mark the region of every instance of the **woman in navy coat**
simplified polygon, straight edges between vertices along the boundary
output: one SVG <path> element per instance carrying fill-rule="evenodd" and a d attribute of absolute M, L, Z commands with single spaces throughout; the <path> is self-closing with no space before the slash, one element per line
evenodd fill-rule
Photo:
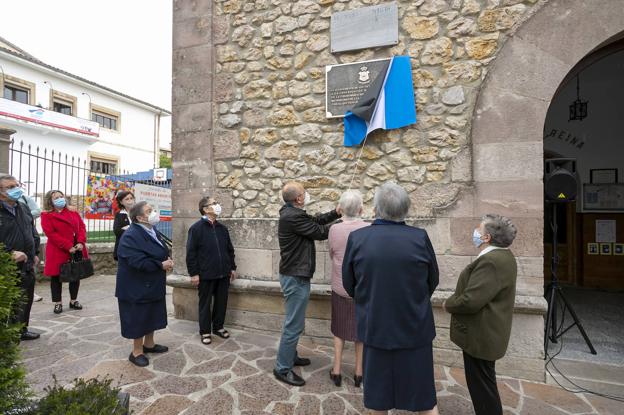
<path fill-rule="evenodd" d="M 386 183 L 377 189 L 374 200 L 377 219 L 370 226 L 351 232 L 348 239 L 342 270 L 343 285 L 347 293 L 355 299 L 357 336 L 364 344 L 363 373 L 365 407 L 377 414 L 384 414 L 392 408 L 432 415 L 438 414 L 434 376 L 432 342 L 435 336 L 435 328 L 430 298 L 439 281 L 438 267 L 431 243 L 425 230 L 406 225 L 404 220 L 409 210 L 410 200 L 405 190 L 395 183 Z"/>
<path fill-rule="evenodd" d="M 144 353 L 165 353 L 169 348 L 154 343 L 154 331 L 167 327 L 167 316 L 165 296 L 166 290 L 166 272 L 173 270 L 173 262 L 166 246 L 152 227 L 159 222 L 159 213 L 145 202 L 139 202 L 133 206 L 130 212 L 131 225 L 124 233 L 120 240 L 117 254 L 118 258 L 118 266 L 115 295 L 118 299 L 122 337 L 134 340 L 133 350 L 129 357 L 130 362 L 138 366 L 147 366 L 150 362 Z"/>

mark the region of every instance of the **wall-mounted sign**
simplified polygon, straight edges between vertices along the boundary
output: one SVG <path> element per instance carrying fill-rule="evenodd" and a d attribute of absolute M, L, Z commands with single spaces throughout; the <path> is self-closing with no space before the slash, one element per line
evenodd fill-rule
<path fill-rule="evenodd" d="M 155 210 L 159 212 L 161 222 L 162 221 L 171 221 L 172 212 L 171 189 L 166 187 L 154 186 L 140 183 L 136 183 L 134 187 L 134 193 L 136 201 L 145 201 L 152 206 Z"/>
<path fill-rule="evenodd" d="M 343 117 L 346 112 L 354 106 L 365 93 L 369 87 L 380 73 L 384 74 L 390 59 L 381 59 L 379 60 L 364 61 L 352 63 L 326 66 L 326 114 L 327 118 L 332 118 Z"/>
<path fill-rule="evenodd" d="M 99 123 L 72 116 L 6 99 L 0 97 L 0 116 L 30 124 L 43 126 L 51 128 L 63 130 L 93 137 L 99 137 Z"/>
<path fill-rule="evenodd" d="M 570 145 L 575 147 L 578 149 L 582 149 L 585 144 L 584 140 L 575 136 L 571 133 L 561 129 L 551 129 L 549 132 L 544 134 L 544 140 L 549 139 L 556 139 Z"/>
<path fill-rule="evenodd" d="M 396 2 L 392 2 L 332 14 L 330 31 L 331 37 L 331 53 L 392 45 L 396 45 L 398 41 L 398 8 Z"/>
<path fill-rule="evenodd" d="M 624 211 L 624 183 L 598 184 L 586 184 L 583 185 L 583 209 L 587 211 Z"/>

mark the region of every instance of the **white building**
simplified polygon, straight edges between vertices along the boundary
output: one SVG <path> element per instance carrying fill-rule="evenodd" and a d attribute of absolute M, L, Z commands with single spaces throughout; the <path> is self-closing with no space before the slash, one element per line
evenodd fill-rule
<path fill-rule="evenodd" d="M 81 159 L 81 166 L 86 159 L 86 167 L 94 172 L 109 174 L 143 171 L 157 167 L 161 147 L 168 148 L 170 143 L 170 119 L 162 120 L 172 114 L 168 111 L 46 64 L 14 45 L 0 37 L 0 92 L 0 123 L 17 131 L 13 136 L 17 147 L 21 141 L 34 152 L 37 147 L 48 149 L 48 158 L 51 150 Z M 14 174 L 18 160 L 14 159 Z"/>

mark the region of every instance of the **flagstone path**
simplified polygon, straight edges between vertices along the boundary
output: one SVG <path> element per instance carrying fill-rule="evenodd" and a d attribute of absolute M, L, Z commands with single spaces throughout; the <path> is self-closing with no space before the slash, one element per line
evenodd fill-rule
<path fill-rule="evenodd" d="M 37 284 L 37 292 L 44 297 L 44 301 L 34 304 L 30 328 L 43 333 L 41 339 L 22 343 L 22 355 L 29 382 L 38 394 L 53 381 L 53 375 L 63 384 L 77 377 L 109 376 L 125 391 L 131 394 L 131 410 L 140 415 L 199 414 L 224 415 L 236 414 L 249 415 L 271 414 L 284 415 L 343 415 L 366 414 L 362 401 L 362 391 L 353 385 L 353 364 L 346 364 L 343 370 L 344 381 L 341 388 L 334 387 L 329 378 L 332 350 L 326 342 L 302 339 L 299 350 L 300 355 L 312 358 L 312 364 L 299 372 L 308 382 L 303 388 L 290 387 L 276 381 L 271 373 L 279 338 L 274 335 L 230 329 L 233 338 L 227 341 L 216 338 L 208 348 L 200 343 L 196 323 L 173 319 L 169 295 L 169 326 L 156 334 L 156 342 L 169 346 L 170 351 L 162 355 L 152 355 L 148 368 L 138 368 L 127 361 L 131 343 L 120 336 L 116 300 L 114 296 L 114 276 L 96 276 L 83 282 L 79 298 L 85 307 L 82 311 L 66 311 L 59 315 L 53 314 L 48 284 Z M 498 384 L 506 414 L 526 415 L 601 414 L 624 414 L 624 404 L 588 395 L 574 395 L 556 387 L 501 377 Z M 462 369 L 437 366 L 435 372 L 440 414 L 461 415 L 473 413 Z M 353 362 L 353 352 L 347 351 L 344 361 Z M 407 414 L 403 410 L 395 414 Z"/>

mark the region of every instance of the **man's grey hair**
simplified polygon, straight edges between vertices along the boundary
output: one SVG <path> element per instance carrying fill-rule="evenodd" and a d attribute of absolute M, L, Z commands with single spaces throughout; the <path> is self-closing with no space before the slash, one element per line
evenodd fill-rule
<path fill-rule="evenodd" d="M 374 205 L 377 218 L 399 222 L 405 220 L 409 210 L 411 202 L 409 196 L 404 188 L 393 182 L 387 182 L 376 189 L 374 200 Z"/>
<path fill-rule="evenodd" d="M 19 181 L 13 176 L 9 174 L 4 173 L 0 173 L 0 183 L 2 183 L 4 181 L 17 181 L 19 184 Z"/>
<path fill-rule="evenodd" d="M 137 221 L 137 217 L 139 216 L 143 216 L 145 206 L 149 204 L 145 201 L 140 201 L 135 204 L 130 210 L 129 215 L 130 219 L 133 223 Z"/>
<path fill-rule="evenodd" d="M 491 236 L 491 240 L 490 245 L 505 248 L 509 247 L 513 242 L 517 234 L 517 229 L 509 218 L 496 214 L 487 214 L 482 217 L 481 222 L 484 227 L 484 231 Z"/>
<path fill-rule="evenodd" d="M 347 218 L 354 218 L 359 216 L 363 204 L 363 200 L 362 196 L 360 192 L 356 190 L 350 190 L 343 193 L 340 198 L 339 205 L 343 215 Z"/>

